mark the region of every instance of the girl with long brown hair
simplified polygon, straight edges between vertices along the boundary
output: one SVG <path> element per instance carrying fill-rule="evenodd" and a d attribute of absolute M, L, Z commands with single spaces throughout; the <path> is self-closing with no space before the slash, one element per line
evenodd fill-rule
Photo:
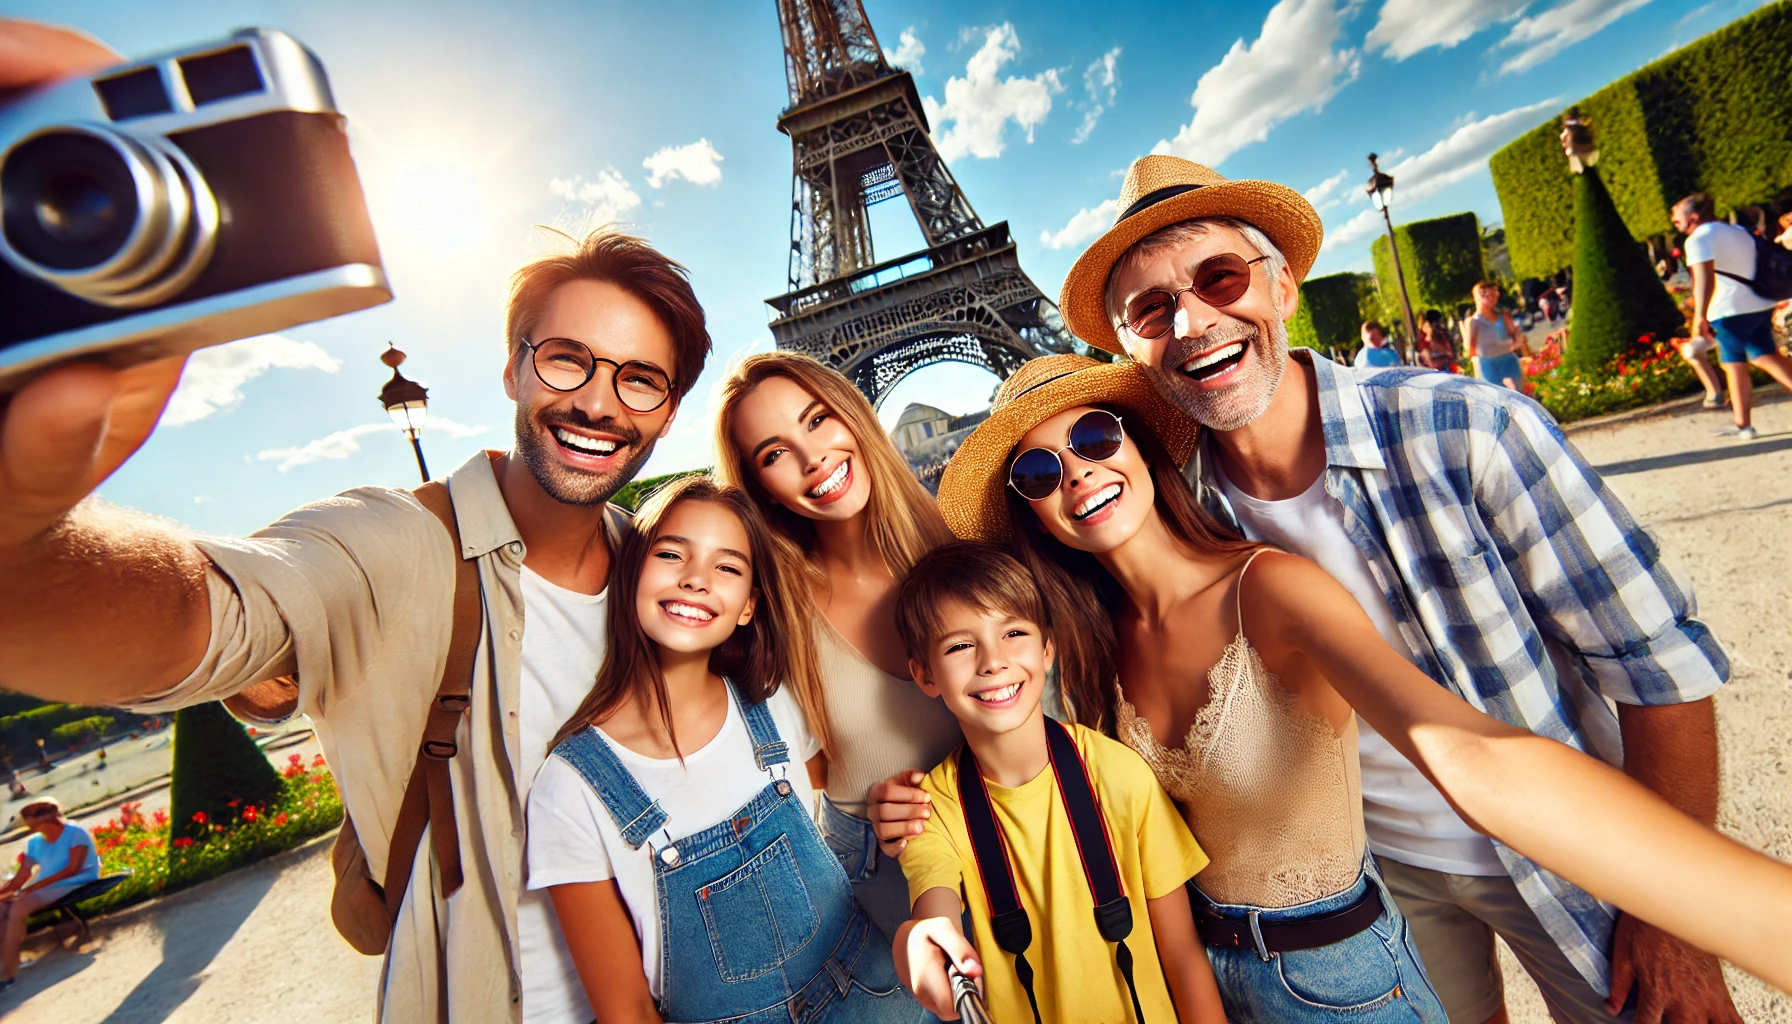
<path fill-rule="evenodd" d="M 933 503 L 882 429 L 869 402 L 845 377 L 804 355 L 781 351 L 749 356 L 723 382 L 717 418 L 718 476 L 749 493 L 770 523 L 781 553 L 800 577 L 799 594 L 812 628 L 790 638 L 793 663 L 814 666 L 815 687 L 797 687 L 796 697 L 821 743 L 825 766 L 818 822 L 853 882 L 855 895 L 888 936 L 908 917 L 906 885 L 896 864 L 881 853 L 866 810 L 873 787 L 897 775 L 915 782 L 962 741 L 956 721 L 936 702 L 919 693 L 906 675 L 906 654 L 895 631 L 894 608 L 897 586 L 919 557 L 951 536 Z"/>
<path fill-rule="evenodd" d="M 801 766 L 818 747 L 782 683 L 790 670 L 787 638 L 806 633 L 797 584 L 782 573 L 770 531 L 745 493 L 697 475 L 668 484 L 647 500 L 611 571 L 607 650 L 592 691 L 557 736 L 529 796 L 529 887 L 548 890 L 580 979 L 599 1022 L 705 1022 L 774 1015 L 833 1023 L 918 1021 L 920 1010 L 897 986 L 887 940 L 868 920 L 810 815 L 812 792 Z"/>

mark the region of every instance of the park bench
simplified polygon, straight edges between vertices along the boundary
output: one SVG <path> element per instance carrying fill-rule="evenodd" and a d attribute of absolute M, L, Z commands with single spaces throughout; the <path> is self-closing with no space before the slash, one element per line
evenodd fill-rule
<path fill-rule="evenodd" d="M 51 913 L 60 911 L 77 925 L 83 942 L 89 937 L 89 924 L 76 908 L 78 904 L 105 894 L 130 877 L 132 873 L 127 871 L 104 876 L 70 892 L 55 902 L 43 908 L 40 913 Z"/>

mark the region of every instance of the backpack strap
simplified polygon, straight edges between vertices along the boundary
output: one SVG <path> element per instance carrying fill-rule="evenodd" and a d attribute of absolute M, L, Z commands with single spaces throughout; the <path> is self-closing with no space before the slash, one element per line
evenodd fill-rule
<path fill-rule="evenodd" d="M 1045 722 L 1050 764 L 1072 826 L 1072 832 L 1091 895 L 1096 925 L 1104 939 L 1117 944 L 1116 961 L 1127 984 L 1137 1024 L 1145 1024 L 1135 982 L 1132 956 L 1124 941 L 1132 930 L 1131 906 L 1125 894 L 1107 827 L 1086 768 L 1067 727 L 1047 716 Z M 991 909 L 992 930 L 998 946 L 1015 957 L 1016 973 L 1028 996 L 1036 1024 L 1041 1021 L 1032 969 L 1024 957 L 1032 936 L 1029 916 L 1020 902 L 1006 843 L 974 754 L 967 744 L 960 749 L 958 788 L 976 863 Z"/>
<path fill-rule="evenodd" d="M 429 828 L 444 900 L 457 891 L 463 881 L 458 828 L 453 805 L 449 763 L 458 751 L 456 731 L 470 703 L 470 686 L 477 645 L 482 632 L 482 602 L 476 562 L 461 556 L 459 531 L 449 490 L 441 481 L 430 481 L 412 492 L 415 498 L 442 523 L 450 538 L 456 566 L 451 639 L 443 674 L 425 723 L 424 733 L 393 832 L 382 889 L 388 912 L 396 921 L 425 825 Z"/>

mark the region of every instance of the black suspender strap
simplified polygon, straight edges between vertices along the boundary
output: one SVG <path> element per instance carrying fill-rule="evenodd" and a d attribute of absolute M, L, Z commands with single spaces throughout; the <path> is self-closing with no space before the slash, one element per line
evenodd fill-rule
<path fill-rule="evenodd" d="M 1127 984 L 1137 1024 L 1145 1023 L 1135 984 L 1132 956 L 1124 941 L 1132 929 L 1131 907 L 1124 892 L 1105 821 L 1084 764 L 1067 727 L 1048 717 L 1045 723 L 1051 767 L 1066 808 L 1092 900 L 1097 928 L 1104 939 L 1117 944 L 1116 961 Z M 960 750 L 958 787 L 978 871 L 991 906 L 991 925 L 998 946 L 1015 957 L 1016 972 L 1028 996 L 1036 1024 L 1041 1020 L 1033 979 L 1033 971 L 1023 955 L 1032 940 L 1030 921 L 1020 900 L 1005 841 L 974 754 L 967 745 Z"/>

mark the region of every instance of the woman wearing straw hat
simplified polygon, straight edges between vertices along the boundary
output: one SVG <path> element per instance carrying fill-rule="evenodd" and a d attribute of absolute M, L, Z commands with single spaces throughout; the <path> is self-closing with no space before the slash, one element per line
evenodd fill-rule
<path fill-rule="evenodd" d="M 1792 871 L 1692 821 L 1624 774 L 1565 746 L 1498 722 L 1439 686 L 1388 645 L 1348 591 L 1312 562 L 1247 540 L 1202 510 L 1178 475 L 1197 442 L 1195 425 L 1166 402 L 1137 364 L 1102 364 L 1077 355 L 1033 359 L 1001 386 L 990 418 L 965 441 L 942 477 L 939 507 L 958 536 L 1012 544 L 1047 596 L 1065 699 L 1079 721 L 1112 731 L 1141 754 L 1180 805 L 1213 864 L 1192 881 L 1198 923 L 1232 1021 L 1333 1020 L 1342 1008 L 1361 1020 L 1445 1020 L 1402 917 L 1366 856 L 1355 743 L 1358 713 L 1426 773 L 1466 819 L 1547 867 L 1774 980 L 1792 980 Z"/>
<path fill-rule="evenodd" d="M 907 886 L 896 863 L 882 854 L 865 812 L 872 787 L 895 775 L 915 783 L 963 740 L 956 720 L 938 703 L 918 691 L 906 676 L 906 655 L 894 630 L 896 585 L 920 556 L 951 537 L 930 498 L 879 425 L 870 403 L 843 375 L 804 355 L 778 350 L 748 357 L 722 382 L 717 418 L 718 475 L 751 494 L 771 523 L 785 557 L 807 568 L 814 636 L 792 638 L 795 658 L 813 659 L 817 672 L 792 675 L 820 679 L 820 692 L 796 694 L 822 747 L 825 793 L 817 818 L 824 838 L 840 858 L 859 901 L 887 937 L 908 917 Z"/>
<path fill-rule="evenodd" d="M 1185 473 L 1204 507 L 1248 536 L 1310 559 L 1345 586 L 1390 645 L 1442 686 L 1504 722 L 1600 756 L 1707 825 L 1716 819 L 1717 733 L 1710 695 L 1728 678 L 1728 662 L 1708 629 L 1694 618 L 1692 593 L 1663 563 L 1657 547 L 1538 405 L 1514 391 L 1465 377 L 1407 369 L 1360 375 L 1307 349 L 1288 349 L 1286 328 L 1323 238 L 1319 217 L 1302 195 L 1272 181 L 1230 181 L 1205 167 L 1167 155 L 1137 160 L 1122 185 L 1117 222 L 1079 257 L 1065 280 L 1060 305 L 1069 327 L 1084 341 L 1137 361 L 1162 397 L 1207 428 Z M 1503 985 L 1493 957 L 1496 932 L 1512 948 L 1562 1024 L 1601 1024 L 1629 1019 L 1626 997 L 1634 997 L 1639 1019 L 1738 1020 L 1716 959 L 1542 871 L 1534 862 L 1478 834 L 1386 738 L 1363 726 L 1360 745 L 1367 836 L 1388 887 L 1404 910 L 1453 1024 L 1503 1021 Z"/>

